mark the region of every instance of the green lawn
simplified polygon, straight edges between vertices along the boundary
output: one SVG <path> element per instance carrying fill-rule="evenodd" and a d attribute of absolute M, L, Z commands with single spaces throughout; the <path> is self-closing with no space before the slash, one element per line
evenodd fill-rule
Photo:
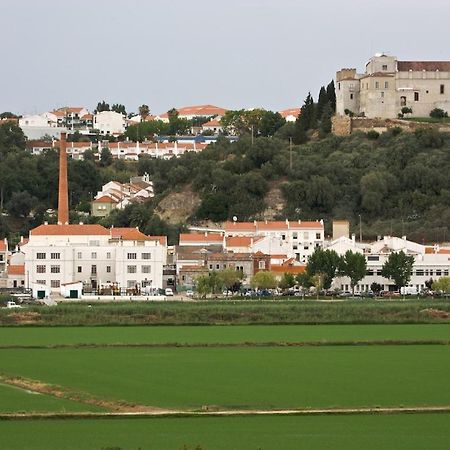
<path fill-rule="evenodd" d="M 86 405 L 69 400 L 61 399 L 50 396 L 34 393 L 7 385 L 0 384 L 0 410 L 2 413 L 23 412 L 60 412 L 99 411 L 103 411 L 93 406 Z"/>
<path fill-rule="evenodd" d="M 72 420 L 0 422 L 1 447 L 10 450 L 22 449 L 45 450 L 98 450 L 110 448 L 128 450 L 181 450 L 185 444 L 188 450 L 194 450 L 198 444 L 204 450 L 360 450 L 447 450 L 450 440 L 450 414 L 424 414 L 419 415 L 360 416 L 266 417 L 179 419 L 90 420 Z"/>
<path fill-rule="evenodd" d="M 268 347 L 260 348 L 181 348 L 57 349 L 48 350 L 34 349 L 2 349 L 0 355 L 0 372 L 32 378 L 88 392 L 104 398 L 121 399 L 142 404 L 165 407 L 200 407 L 204 405 L 221 405 L 235 408 L 256 406 L 265 408 L 306 407 L 416 405 L 450 405 L 450 391 L 447 378 L 450 372 L 450 346 L 407 346 L 335 347 L 301 348 L 297 347 L 283 348 Z"/>
<path fill-rule="evenodd" d="M 252 342 L 287 342 L 332 341 L 409 340 L 450 340 L 450 324 L 420 324 L 408 325 L 270 325 L 247 326 L 243 325 L 231 326 L 157 326 L 99 327 L 7 327 L 0 328 L 0 346 L 22 345 L 87 344 L 93 343 L 100 344 L 122 343 L 127 344 L 194 343 L 229 343 Z"/>

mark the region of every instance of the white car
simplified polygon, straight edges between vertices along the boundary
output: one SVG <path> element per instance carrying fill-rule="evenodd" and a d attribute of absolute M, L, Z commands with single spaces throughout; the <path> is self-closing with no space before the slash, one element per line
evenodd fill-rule
<path fill-rule="evenodd" d="M 165 291 L 165 296 L 174 296 L 174 292 L 173 292 L 172 288 L 166 288 Z"/>
<path fill-rule="evenodd" d="M 11 309 L 16 308 L 22 308 L 22 306 L 17 304 L 13 301 L 8 301 L 6 307 Z"/>
<path fill-rule="evenodd" d="M 194 292 L 191 290 L 187 290 L 185 294 L 187 297 L 192 297 L 194 296 Z"/>

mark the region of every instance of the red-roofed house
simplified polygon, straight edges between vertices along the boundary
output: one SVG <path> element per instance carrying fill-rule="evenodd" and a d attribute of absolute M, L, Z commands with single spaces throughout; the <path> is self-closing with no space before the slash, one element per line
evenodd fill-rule
<path fill-rule="evenodd" d="M 212 245 L 223 245 L 224 238 L 222 234 L 216 233 L 211 233 L 205 232 L 207 233 L 181 233 L 179 237 L 179 245 L 182 246 L 203 246 L 201 247 Z"/>
<path fill-rule="evenodd" d="M 178 117 L 189 120 L 195 117 L 212 117 L 214 116 L 220 118 L 226 113 L 227 109 L 226 109 L 212 105 L 198 105 L 194 106 L 191 106 L 176 108 L 178 112 Z M 168 122 L 168 113 L 163 113 L 155 118 L 161 120 Z"/>
<path fill-rule="evenodd" d="M 215 134 L 217 134 L 223 131 L 223 128 L 219 119 L 212 119 L 202 125 L 202 131 L 212 132 Z"/>
<path fill-rule="evenodd" d="M 288 109 L 281 111 L 279 111 L 280 115 L 287 121 L 285 122 L 295 122 L 300 114 L 301 110 L 301 108 L 290 108 L 292 109 Z"/>

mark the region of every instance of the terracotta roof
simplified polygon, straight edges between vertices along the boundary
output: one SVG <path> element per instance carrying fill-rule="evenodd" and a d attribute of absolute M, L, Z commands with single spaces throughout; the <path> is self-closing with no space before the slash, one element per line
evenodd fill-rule
<path fill-rule="evenodd" d="M 1 240 L 0 241 L 0 251 L 4 252 L 5 250 L 6 252 L 6 245 L 3 239 Z"/>
<path fill-rule="evenodd" d="M 252 242 L 252 237 L 243 237 L 238 236 L 234 237 L 227 237 L 226 240 L 226 246 L 229 247 L 247 247 L 251 246 Z"/>
<path fill-rule="evenodd" d="M 258 229 L 262 230 L 266 230 L 281 229 L 281 230 L 288 229 L 288 225 L 287 225 L 286 221 L 266 221 L 268 222 L 262 221 L 258 221 L 257 224 Z"/>
<path fill-rule="evenodd" d="M 300 113 L 301 109 L 302 108 L 290 108 L 292 109 L 288 109 L 281 111 L 279 111 L 279 114 L 284 118 L 285 118 L 292 115 L 293 116 L 298 117 Z"/>
<path fill-rule="evenodd" d="M 73 224 L 65 225 L 50 224 L 46 225 L 41 225 L 34 229 L 30 230 L 30 236 L 47 236 L 58 235 L 62 236 L 79 235 L 108 235 L 110 234 L 109 230 L 102 226 L 98 224 L 89 224 L 77 225 Z"/>
<path fill-rule="evenodd" d="M 225 231 L 229 232 L 236 231 L 242 231 L 255 232 L 259 230 L 288 230 L 288 224 L 284 221 L 257 221 L 255 226 L 255 222 L 225 222 L 224 227 Z M 289 229 L 314 228 L 323 228 L 323 224 L 320 223 L 320 221 L 289 221 Z"/>
<path fill-rule="evenodd" d="M 180 108 L 176 108 L 178 112 L 180 117 L 187 116 L 209 116 L 218 115 L 222 116 L 226 113 L 227 109 L 222 108 L 212 105 L 198 105 L 194 106 L 189 106 Z M 164 118 L 168 118 L 168 114 L 164 113 L 158 117 Z"/>
<path fill-rule="evenodd" d="M 66 149 L 73 148 L 92 148 L 92 146 L 91 142 L 66 142 Z"/>
<path fill-rule="evenodd" d="M 397 61 L 397 67 L 398 71 L 410 71 L 408 70 L 417 71 L 435 71 L 437 70 L 446 72 L 450 71 L 450 61 Z"/>
<path fill-rule="evenodd" d="M 167 236 L 149 236 L 148 235 L 147 240 L 155 241 L 159 241 L 161 245 L 166 246 L 167 246 Z"/>
<path fill-rule="evenodd" d="M 103 196 L 99 198 L 94 200 L 93 202 L 96 203 L 118 203 L 118 201 L 112 198 L 105 195 L 103 195 Z"/>
<path fill-rule="evenodd" d="M 275 265 L 271 264 L 270 270 L 274 272 L 283 273 L 287 273 L 296 274 L 305 272 L 306 268 L 306 266 L 295 266 Z"/>
<path fill-rule="evenodd" d="M 219 234 L 215 233 L 181 233 L 179 239 L 180 245 L 183 245 L 180 243 L 185 242 L 221 242 L 223 241 L 223 237 Z"/>
<path fill-rule="evenodd" d="M 202 127 L 206 127 L 221 126 L 221 122 L 219 120 L 215 119 L 213 119 L 203 124 Z"/>
<path fill-rule="evenodd" d="M 224 227 L 225 231 L 247 231 L 254 232 L 256 231 L 256 227 L 254 223 L 252 222 L 225 222 Z"/>
<path fill-rule="evenodd" d="M 28 149 L 37 148 L 53 148 L 53 143 L 51 142 L 39 140 L 30 140 L 26 142 L 26 146 Z"/>
<path fill-rule="evenodd" d="M 290 227 L 291 229 L 304 228 L 324 228 L 323 224 L 319 221 L 300 221 L 300 223 L 297 221 L 291 221 L 290 223 Z"/>
<path fill-rule="evenodd" d="M 94 115 L 89 113 L 84 115 L 81 117 L 84 119 L 93 119 L 94 116 L 92 116 Z"/>
<path fill-rule="evenodd" d="M 115 228 L 111 228 L 111 236 L 116 238 L 120 238 L 123 240 L 150 240 L 149 237 L 137 229 L 136 228 L 128 227 L 117 227 L 119 228 L 113 227 Z"/>
<path fill-rule="evenodd" d="M 12 265 L 8 266 L 8 275 L 24 275 L 25 273 L 25 265 Z"/>

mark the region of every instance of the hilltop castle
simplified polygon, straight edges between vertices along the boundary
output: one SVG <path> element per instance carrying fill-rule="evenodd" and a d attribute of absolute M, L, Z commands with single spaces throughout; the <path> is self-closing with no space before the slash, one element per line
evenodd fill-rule
<path fill-rule="evenodd" d="M 337 115 L 352 113 L 370 118 L 397 118 L 403 107 L 408 107 L 412 109 L 412 117 L 428 117 L 430 112 L 435 108 L 439 108 L 450 113 L 450 61 L 399 61 L 396 57 L 383 54 L 377 54 L 365 65 L 365 74 L 358 74 L 355 69 L 340 69 L 336 75 L 336 87 Z"/>

